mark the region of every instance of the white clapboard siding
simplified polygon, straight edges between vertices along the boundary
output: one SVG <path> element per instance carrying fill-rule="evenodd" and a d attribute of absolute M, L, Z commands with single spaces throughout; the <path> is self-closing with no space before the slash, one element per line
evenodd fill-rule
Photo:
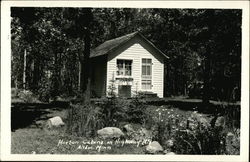
<path fill-rule="evenodd" d="M 118 50 L 108 55 L 107 72 L 107 90 L 108 92 L 108 87 L 113 76 L 116 78 L 116 67 L 117 59 L 123 59 L 132 60 L 132 75 L 133 81 L 131 82 L 132 86 L 132 94 L 136 91 L 143 91 L 141 88 L 141 70 L 142 58 L 151 58 L 153 63 L 152 68 L 152 84 L 153 86 L 151 90 L 146 90 L 157 94 L 159 97 L 163 97 L 163 89 L 164 84 L 163 80 L 164 70 L 164 58 L 153 50 L 151 48 L 149 45 L 140 39 L 136 38 L 135 39 Z M 116 93 L 118 93 L 118 83 L 116 84 L 117 88 L 116 89 Z"/>

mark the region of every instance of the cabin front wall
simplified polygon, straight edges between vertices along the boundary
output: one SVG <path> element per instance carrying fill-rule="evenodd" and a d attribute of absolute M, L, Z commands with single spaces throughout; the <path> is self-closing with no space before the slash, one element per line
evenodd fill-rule
<path fill-rule="evenodd" d="M 156 53 L 149 45 L 140 39 L 135 39 L 128 43 L 122 47 L 118 50 L 108 55 L 107 70 L 107 81 L 106 87 L 107 89 L 106 93 L 108 96 L 108 91 L 110 90 L 109 86 L 111 85 L 111 80 L 115 80 L 115 93 L 119 95 L 118 90 L 118 86 L 121 85 L 126 85 L 131 86 L 131 96 L 135 96 L 136 92 L 143 91 L 147 91 L 151 92 L 156 93 L 158 97 L 163 97 L 163 88 L 164 82 L 163 78 L 164 72 L 164 57 Z M 142 80 L 141 75 L 142 77 L 142 58 L 152 59 L 152 85 L 151 89 L 147 90 L 142 89 L 142 83 L 141 85 Z M 116 74 L 117 68 L 117 61 L 118 59 L 123 60 L 132 60 L 132 75 L 130 76 L 125 76 L 121 77 Z"/>

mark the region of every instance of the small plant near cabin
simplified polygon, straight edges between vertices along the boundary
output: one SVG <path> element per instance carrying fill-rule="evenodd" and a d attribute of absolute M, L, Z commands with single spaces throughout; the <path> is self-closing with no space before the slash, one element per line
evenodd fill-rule
<path fill-rule="evenodd" d="M 110 83 L 108 87 L 108 96 L 112 98 L 118 97 L 117 96 L 117 95 L 115 91 L 116 91 L 116 87 L 115 83 L 116 81 L 114 77 L 114 73 L 113 72 L 112 79 L 111 78 Z"/>
<path fill-rule="evenodd" d="M 145 123 L 146 116 L 145 111 L 146 107 L 144 103 L 140 100 L 139 99 L 138 97 L 134 97 L 130 102 L 127 113 L 129 118 L 128 117 L 128 122 L 136 123 L 140 123 L 141 124 Z"/>
<path fill-rule="evenodd" d="M 101 128 L 105 125 L 105 121 L 100 117 L 102 117 L 101 108 L 93 105 L 82 105 L 79 104 L 75 105 L 70 105 L 70 109 L 68 110 L 67 125 L 67 132 L 74 135 L 79 136 L 94 137 L 96 134 L 96 130 L 100 129 Z M 84 132 L 80 132 L 80 130 L 85 130 Z M 83 128 L 85 129 L 80 129 Z"/>
<path fill-rule="evenodd" d="M 100 111 L 102 115 L 101 116 L 102 120 L 106 122 L 104 122 L 104 127 L 111 126 L 119 126 L 119 123 L 126 120 L 127 118 L 126 110 L 127 108 L 127 103 L 122 99 L 120 99 L 116 97 L 111 97 L 113 98 L 104 98 L 100 104 L 98 105 L 102 108 L 101 109 Z"/>
<path fill-rule="evenodd" d="M 105 121 L 103 124 L 104 127 L 111 126 L 119 126 L 119 123 L 126 120 L 127 118 L 126 110 L 127 108 L 127 101 L 126 101 L 123 99 L 118 98 L 116 93 L 116 89 L 114 75 L 110 81 L 110 84 L 108 88 L 108 96 L 110 97 L 103 98 L 99 104 L 97 105 L 101 107 L 100 111 L 102 115 L 100 116 L 101 120 Z"/>

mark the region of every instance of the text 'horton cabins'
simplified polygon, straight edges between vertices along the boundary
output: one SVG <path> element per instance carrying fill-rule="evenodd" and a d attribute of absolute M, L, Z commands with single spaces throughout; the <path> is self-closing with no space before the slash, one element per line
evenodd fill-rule
<path fill-rule="evenodd" d="M 159 97 L 163 97 L 164 85 L 164 62 L 168 57 L 162 52 L 157 48 L 139 32 L 136 32 L 110 40 L 107 41 L 97 47 L 92 51 L 90 56 L 93 64 L 92 86 L 92 92 L 98 97 L 107 96 L 110 84 L 114 84 L 116 94 L 121 97 L 130 97 L 134 96 L 136 92 L 142 92 L 147 93 L 152 95 L 156 95 Z"/>

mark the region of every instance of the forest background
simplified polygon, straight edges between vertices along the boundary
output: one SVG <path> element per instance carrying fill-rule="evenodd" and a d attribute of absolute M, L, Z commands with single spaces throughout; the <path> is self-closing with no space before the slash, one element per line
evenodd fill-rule
<path fill-rule="evenodd" d="M 38 95 L 41 101 L 46 101 L 57 96 L 76 96 L 85 91 L 87 82 L 86 77 L 86 71 L 89 60 L 88 59 L 89 51 L 107 40 L 115 38 L 132 32 L 139 31 L 169 57 L 165 67 L 164 86 L 164 96 L 188 96 L 192 98 L 203 98 L 203 101 L 208 99 L 230 101 L 240 100 L 241 78 L 241 31 L 242 11 L 229 9 L 158 9 L 152 8 L 148 9 L 138 8 L 35 8 L 24 7 L 26 8 L 11 8 L 11 85 L 16 88 L 29 90 Z"/>

